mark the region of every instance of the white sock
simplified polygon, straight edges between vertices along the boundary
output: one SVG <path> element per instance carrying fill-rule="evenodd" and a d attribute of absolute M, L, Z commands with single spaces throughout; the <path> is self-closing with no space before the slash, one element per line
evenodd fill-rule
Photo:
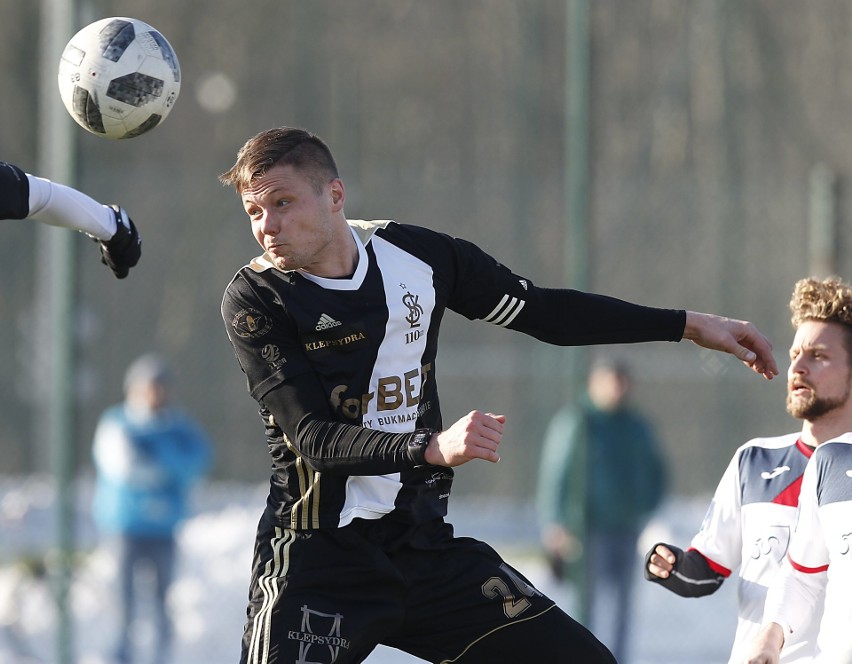
<path fill-rule="evenodd" d="M 27 174 L 29 185 L 29 218 L 38 217 L 39 221 L 55 226 L 68 228 L 80 231 L 100 240 L 109 240 L 116 232 L 116 220 L 114 211 L 83 193 L 73 188 L 42 178 Z"/>

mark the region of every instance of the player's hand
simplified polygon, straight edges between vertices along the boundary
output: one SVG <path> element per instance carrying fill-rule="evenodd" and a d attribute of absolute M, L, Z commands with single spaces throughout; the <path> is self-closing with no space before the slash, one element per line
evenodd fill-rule
<path fill-rule="evenodd" d="M 674 568 L 676 561 L 676 555 L 665 544 L 658 544 L 651 552 L 646 561 L 646 571 L 652 575 L 663 579 L 668 578 Z"/>
<path fill-rule="evenodd" d="M 772 355 L 772 343 L 750 322 L 732 319 L 709 314 L 687 311 L 687 315 L 683 338 L 691 340 L 699 346 L 732 354 L 756 372 L 770 380 L 778 373 L 778 367 Z"/>
<path fill-rule="evenodd" d="M 780 660 L 780 653 L 784 643 L 784 635 L 782 627 L 776 623 L 769 623 L 763 627 L 758 635 L 753 642 L 751 647 L 747 652 L 746 657 L 742 659 L 742 664 L 778 664 Z"/>
<path fill-rule="evenodd" d="M 501 461 L 497 450 L 503 436 L 505 416 L 477 411 L 473 411 L 460 419 L 444 431 L 434 434 L 425 451 L 425 459 L 428 464 L 449 467 L 458 466 L 474 459 L 481 459 L 495 463 Z"/>
<path fill-rule="evenodd" d="M 136 266 L 141 254 L 141 239 L 135 226 L 125 210 L 117 205 L 108 206 L 116 217 L 116 231 L 111 239 L 104 241 L 98 241 L 102 256 L 101 261 L 111 269 L 117 278 L 122 279 L 126 277 L 131 267 Z"/>

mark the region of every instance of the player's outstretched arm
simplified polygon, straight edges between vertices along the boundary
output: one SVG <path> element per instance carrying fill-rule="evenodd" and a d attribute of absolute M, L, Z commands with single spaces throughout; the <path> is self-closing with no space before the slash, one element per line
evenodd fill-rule
<path fill-rule="evenodd" d="M 741 664 L 777 664 L 780 660 L 780 653 L 784 643 L 784 634 L 782 626 L 776 623 L 767 623 L 762 629 L 752 644 Z"/>
<path fill-rule="evenodd" d="M 459 466 L 474 459 L 481 459 L 496 463 L 501 461 L 497 449 L 502 439 L 504 428 L 505 416 L 477 411 L 473 411 L 460 419 L 444 431 L 433 434 L 425 452 L 425 461 L 433 465 L 449 467 Z"/>
<path fill-rule="evenodd" d="M 102 260 L 118 278 L 126 277 L 130 268 L 136 265 L 141 255 L 141 242 L 138 231 L 125 210 L 115 205 L 103 205 L 82 192 L 70 187 L 28 174 L 15 165 L 0 160 L 0 219 L 20 219 L 35 218 L 47 224 L 79 231 L 88 235 L 99 243 Z"/>
<path fill-rule="evenodd" d="M 772 344 L 752 323 L 709 314 L 687 311 L 686 321 L 683 338 L 691 340 L 699 346 L 732 354 L 756 372 L 770 380 L 778 373 L 778 367 L 772 355 Z"/>

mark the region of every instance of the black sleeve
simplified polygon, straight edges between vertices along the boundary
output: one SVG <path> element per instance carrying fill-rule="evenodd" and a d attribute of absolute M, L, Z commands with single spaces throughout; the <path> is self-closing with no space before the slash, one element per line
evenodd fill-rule
<path fill-rule="evenodd" d="M 722 585 L 725 577 L 713 570 L 706 558 L 695 550 L 684 551 L 677 547 L 666 543 L 659 542 L 653 545 L 645 557 L 644 566 L 644 575 L 646 580 L 654 582 L 683 597 L 700 597 L 712 594 Z M 660 543 L 670 549 L 677 557 L 671 573 L 669 577 L 664 579 L 650 573 L 648 569 L 651 557 Z"/>
<path fill-rule="evenodd" d="M 525 307 L 508 327 L 527 334 L 545 342 L 557 345 L 582 345 L 636 343 L 652 341 L 680 341 L 685 327 L 687 313 L 683 310 L 662 309 L 627 302 L 613 297 L 567 289 L 552 289 L 531 287 Z"/>
<path fill-rule="evenodd" d="M 26 219 L 29 213 L 29 182 L 26 175 L 20 168 L 7 162 L 0 161 L 0 219 Z"/>
<path fill-rule="evenodd" d="M 279 428 L 308 464 L 317 471 L 350 475 L 377 475 L 397 472 L 425 464 L 425 446 L 420 444 L 422 435 L 432 433 L 425 430 L 401 433 L 384 432 L 334 421 L 318 381 L 312 373 L 303 373 L 284 382 L 264 395 L 262 405 L 274 419 L 268 423 Z"/>
<path fill-rule="evenodd" d="M 563 346 L 633 343 L 656 341 L 681 341 L 686 322 L 686 310 L 657 308 L 633 303 L 609 296 L 570 289 L 537 287 L 531 279 L 516 274 L 474 244 L 458 238 L 448 239 L 451 258 L 449 273 L 455 276 L 450 288 L 449 308 L 471 319 L 479 319 L 526 334 L 546 343 Z"/>

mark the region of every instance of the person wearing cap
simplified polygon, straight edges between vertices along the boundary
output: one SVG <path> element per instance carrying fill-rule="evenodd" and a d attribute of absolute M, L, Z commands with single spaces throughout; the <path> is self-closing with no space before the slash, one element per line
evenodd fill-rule
<path fill-rule="evenodd" d="M 124 383 L 125 401 L 105 410 L 98 422 L 94 436 L 93 455 L 96 477 L 92 514 L 100 532 L 114 544 L 117 554 L 119 605 L 119 635 L 114 657 L 116 662 L 124 664 L 132 661 L 132 626 L 137 603 L 136 572 L 146 568 L 152 572 L 154 580 L 157 664 L 166 663 L 172 638 L 171 620 L 166 608 L 166 594 L 172 579 L 176 556 L 176 530 L 187 514 L 191 488 L 207 470 L 211 461 L 211 445 L 207 435 L 190 416 L 174 405 L 172 398 L 173 377 L 165 361 L 156 354 L 148 354 L 136 359 L 127 370 Z"/>

